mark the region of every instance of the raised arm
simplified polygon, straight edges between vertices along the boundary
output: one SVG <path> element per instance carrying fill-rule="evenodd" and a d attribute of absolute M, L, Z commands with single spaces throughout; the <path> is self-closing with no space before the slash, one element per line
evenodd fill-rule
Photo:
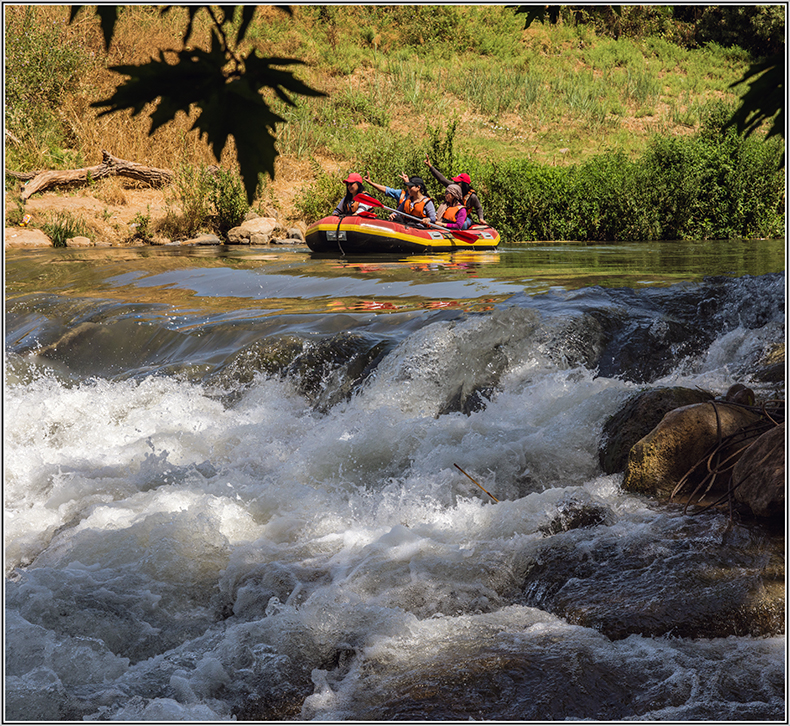
<path fill-rule="evenodd" d="M 386 193 L 386 186 L 378 184 L 372 181 L 370 177 L 369 172 L 364 178 L 367 183 L 377 190 L 382 193 Z"/>
<path fill-rule="evenodd" d="M 428 166 L 431 173 L 437 181 L 445 187 L 449 186 L 452 182 L 445 177 L 438 169 L 431 164 L 427 153 L 425 159 L 425 164 Z"/>

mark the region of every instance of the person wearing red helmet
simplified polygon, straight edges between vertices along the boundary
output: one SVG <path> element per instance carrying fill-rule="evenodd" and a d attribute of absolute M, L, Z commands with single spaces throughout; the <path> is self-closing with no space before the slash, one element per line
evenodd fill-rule
<path fill-rule="evenodd" d="M 482 205 L 478 196 L 475 191 L 471 186 L 471 179 L 468 173 L 462 173 L 450 180 L 445 177 L 438 169 L 431 164 L 428 156 L 426 153 L 425 162 L 432 174 L 445 188 L 454 183 L 461 187 L 463 198 L 463 203 L 468 213 L 474 212 L 478 218 L 480 224 L 487 224 L 484 217 Z M 471 225 L 471 217 L 467 216 L 466 228 Z"/>
<path fill-rule="evenodd" d="M 357 214 L 370 209 L 369 205 L 361 204 L 353 199 L 358 194 L 365 192 L 364 180 L 359 173 L 350 173 L 344 181 L 346 188 L 346 195 L 340 200 L 333 213 L 334 216 L 345 216 Z"/>

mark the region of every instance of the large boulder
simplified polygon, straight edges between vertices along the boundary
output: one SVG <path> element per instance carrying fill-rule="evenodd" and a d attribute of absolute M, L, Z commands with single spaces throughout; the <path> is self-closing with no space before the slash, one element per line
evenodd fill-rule
<path fill-rule="evenodd" d="M 757 517 L 783 518 L 785 505 L 785 424 L 783 423 L 760 436 L 743 454 L 732 471 L 732 483 L 735 499 L 747 505 Z"/>
<path fill-rule="evenodd" d="M 227 234 L 228 244 L 247 244 L 258 245 L 269 244 L 273 238 L 283 238 L 287 236 L 287 231 L 275 218 L 269 217 L 254 217 L 256 218 L 246 219 L 240 226 L 230 229 Z"/>
<path fill-rule="evenodd" d="M 52 241 L 43 231 L 33 228 L 6 227 L 4 232 L 5 248 L 30 247 L 30 248 L 41 247 L 53 247 Z"/>
<path fill-rule="evenodd" d="M 648 495 L 669 497 L 682 478 L 717 446 L 722 439 L 759 420 L 759 414 L 748 408 L 717 401 L 681 407 L 666 414 L 657 427 L 634 445 L 629 453 L 622 487 L 629 491 Z M 718 476 L 710 493 L 726 492 L 729 482 L 729 476 Z M 702 479 L 698 476 L 688 481 L 692 487 Z M 725 458 L 732 452 L 724 451 L 721 458 Z"/>
<path fill-rule="evenodd" d="M 629 452 L 635 443 L 647 435 L 659 424 L 666 413 L 681 407 L 705 402 L 712 399 L 713 395 L 702 390 L 679 387 L 663 387 L 638 393 L 632 396 L 604 425 L 599 450 L 599 459 L 601 467 L 606 474 L 621 472 L 625 468 Z"/>

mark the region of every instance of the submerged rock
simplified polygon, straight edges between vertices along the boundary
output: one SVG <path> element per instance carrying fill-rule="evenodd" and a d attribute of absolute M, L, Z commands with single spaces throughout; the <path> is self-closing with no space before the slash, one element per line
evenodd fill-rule
<path fill-rule="evenodd" d="M 688 638 L 777 635 L 784 631 L 784 548 L 782 536 L 773 537 L 758 527 L 728 527 L 728 517 L 718 513 L 682 517 L 672 512 L 645 525 L 644 532 L 626 534 L 619 527 L 597 528 L 593 537 L 586 530 L 573 530 L 553 536 L 528 567 L 524 585 L 524 603 L 566 618 L 570 623 L 596 629 L 614 640 L 637 634 L 645 636 L 671 635 Z"/>
<path fill-rule="evenodd" d="M 609 474 L 624 471 L 630 449 L 641 439 L 647 435 L 659 424 L 666 413 L 677 408 L 711 400 L 713 395 L 702 390 L 678 387 L 648 390 L 635 394 L 604 425 L 599 452 L 599 460 L 604 473 Z"/>
<path fill-rule="evenodd" d="M 297 390 L 309 400 L 317 410 L 324 412 L 341 401 L 349 398 L 375 368 L 388 350 L 389 343 L 358 334 L 342 332 L 328 338 L 310 341 L 294 336 L 273 336 L 256 341 L 237 353 L 228 363 L 210 376 L 207 383 L 222 390 L 228 403 L 233 403 L 245 388 L 254 383 L 258 375 L 291 378 L 294 382 Z"/>
<path fill-rule="evenodd" d="M 546 537 L 574 529 L 595 527 L 604 524 L 611 524 L 613 519 L 613 513 L 608 507 L 592 501 L 582 501 L 578 499 L 573 498 L 560 502 L 557 513 L 548 524 L 538 528 Z"/>
<path fill-rule="evenodd" d="M 750 409 L 722 402 L 711 402 L 682 407 L 667 413 L 656 428 L 634 445 L 629 452 L 623 483 L 624 490 L 650 495 L 669 497 L 681 479 L 705 457 L 709 455 L 712 450 L 722 439 L 759 420 L 761 416 Z M 729 476 L 718 476 L 710 492 L 725 492 L 729 483 Z M 725 449 L 720 458 L 725 460 L 731 452 Z"/>

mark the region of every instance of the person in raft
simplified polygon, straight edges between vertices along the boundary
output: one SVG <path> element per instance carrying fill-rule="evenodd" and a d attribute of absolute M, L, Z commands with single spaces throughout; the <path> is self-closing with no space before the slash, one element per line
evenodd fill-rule
<path fill-rule="evenodd" d="M 359 194 L 365 192 L 364 181 L 361 175 L 357 173 L 350 173 L 348 177 L 344 180 L 346 187 L 346 194 L 340 201 L 333 212 L 333 215 L 338 217 L 353 215 L 363 212 L 369 211 L 370 207 L 354 200 L 354 197 Z"/>
<path fill-rule="evenodd" d="M 471 179 L 468 173 L 462 173 L 450 180 L 449 180 L 435 167 L 430 162 L 428 155 L 426 153 L 425 162 L 432 174 L 437 180 L 441 184 L 446 187 L 453 183 L 458 184 L 461 188 L 463 196 L 463 203 L 467 210 L 467 229 L 472 223 L 471 213 L 474 212 L 478 219 L 480 224 L 487 224 L 484 217 L 482 205 L 478 196 L 475 191 L 471 186 Z"/>
<path fill-rule="evenodd" d="M 437 224 L 449 229 L 464 230 L 467 220 L 467 210 L 463 203 L 463 194 L 460 185 L 456 184 L 449 184 L 445 190 L 445 202 L 442 203 L 437 211 Z"/>
<path fill-rule="evenodd" d="M 436 219 L 436 211 L 434 203 L 427 194 L 427 190 L 422 178 L 416 176 L 408 177 L 403 173 L 400 177 L 404 180 L 406 188 L 401 190 L 372 182 L 369 174 L 364 178 L 372 187 L 388 196 L 398 200 L 397 210 L 426 222 L 435 223 Z M 405 224 L 413 224 L 414 220 L 402 216 L 396 213 L 392 213 L 389 218 Z"/>

